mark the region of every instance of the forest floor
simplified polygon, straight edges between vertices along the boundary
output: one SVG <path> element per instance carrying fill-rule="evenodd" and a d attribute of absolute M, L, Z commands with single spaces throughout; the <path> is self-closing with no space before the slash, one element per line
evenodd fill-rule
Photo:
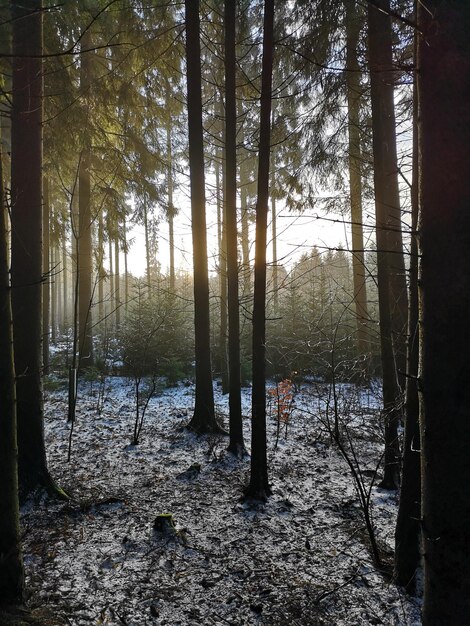
<path fill-rule="evenodd" d="M 138 626 L 243 625 L 299 626 L 304 625 L 420 625 L 419 602 L 408 597 L 373 566 L 355 486 L 348 466 L 331 441 L 328 425 L 334 404 L 330 387 L 320 382 L 305 383 L 296 395 L 286 430 L 283 423 L 276 448 L 277 419 L 268 418 L 270 479 L 273 493 L 266 503 L 243 502 L 242 494 L 249 477 L 249 456 L 239 461 L 226 451 L 227 437 L 196 436 L 186 429 L 194 399 L 194 386 L 189 383 L 163 389 L 150 401 L 138 446 L 130 445 L 135 408 L 132 380 L 113 376 L 105 379 L 102 412 L 97 412 L 98 383 L 83 383 L 80 389 L 70 463 L 67 459 L 69 428 L 65 390 L 47 390 L 45 407 L 47 448 L 50 470 L 57 481 L 72 496 L 69 502 L 57 502 L 45 497 L 31 499 L 22 508 L 25 561 L 31 608 L 51 608 L 63 624 L 76 626 L 98 624 Z M 380 389 L 339 385 L 337 399 L 342 437 L 352 442 L 366 485 L 373 479 L 382 448 L 379 414 Z M 398 494 L 373 487 L 372 492 L 372 515 L 385 564 L 391 562 Z M 227 425 L 228 400 L 215 385 L 217 411 Z M 176 527 L 154 528 L 157 516 L 171 512 Z M 250 415 L 250 389 L 243 389 L 243 412 Z M 248 448 L 250 420 L 244 419 Z M 276 415 L 275 400 L 269 409 Z"/>

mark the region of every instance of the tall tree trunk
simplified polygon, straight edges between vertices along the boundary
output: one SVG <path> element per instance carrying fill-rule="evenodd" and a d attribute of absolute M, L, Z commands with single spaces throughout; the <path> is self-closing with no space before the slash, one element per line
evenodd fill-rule
<path fill-rule="evenodd" d="M 114 242 L 115 266 L 114 284 L 115 298 L 116 307 L 115 310 L 115 322 L 116 328 L 119 328 L 121 320 L 120 313 L 120 308 L 121 304 L 120 297 L 120 275 L 119 252 L 119 236 L 116 230 L 116 236 Z"/>
<path fill-rule="evenodd" d="M 108 215 L 108 246 L 109 268 L 109 309 L 108 314 L 111 322 L 115 307 L 115 303 L 114 282 L 113 275 L 114 277 L 113 256 L 113 248 L 112 235 L 110 225 L 110 219 Z"/>
<path fill-rule="evenodd" d="M 62 294 L 62 304 L 63 316 L 61 322 L 61 330 L 68 330 L 69 310 L 69 271 L 69 267 L 67 245 L 67 233 L 65 227 L 62 242 L 62 274 L 63 272 L 62 285 L 63 289 Z"/>
<path fill-rule="evenodd" d="M 361 24 L 357 11 L 356 0 L 345 0 L 346 16 L 347 53 L 346 66 L 346 77 L 348 108 L 348 132 L 349 144 L 348 161 L 352 232 L 352 246 L 353 252 L 352 259 L 354 296 L 357 332 L 357 343 L 358 355 L 363 358 L 370 353 L 370 349 L 367 324 L 369 317 L 367 300 L 366 277 L 364 252 L 362 201 L 361 158 L 360 109 L 360 102 L 362 91 L 360 81 L 361 74 L 357 56 L 357 51 Z"/>
<path fill-rule="evenodd" d="M 250 483 L 247 490 L 247 496 L 264 500 L 271 492 L 268 479 L 266 432 L 266 372 L 265 349 L 266 327 L 266 256 L 270 151 L 273 48 L 274 0 L 265 0 L 264 5 L 263 46 L 261 99 L 260 126 L 260 141 L 258 161 L 258 187 L 257 191 L 254 295 L 252 339 L 252 378 L 252 435 Z"/>
<path fill-rule="evenodd" d="M 468 314 L 470 307 L 470 71 L 470 3 L 455 0 L 434 0 L 418 4 L 418 23 L 421 34 L 418 46 L 419 153 L 420 157 L 420 250 L 421 254 L 420 299 L 421 336 L 420 377 L 422 476 L 422 522 L 424 557 L 424 583 L 423 626 L 460 626 L 468 623 L 470 614 L 470 457 L 468 447 L 470 439 L 470 361 L 469 357 L 470 333 Z"/>
<path fill-rule="evenodd" d="M 248 178 L 246 160 L 246 154 L 240 149 L 239 168 L 240 203 L 241 205 L 241 244 L 242 260 L 241 264 L 242 286 L 242 294 L 243 298 L 248 298 L 251 288 L 251 273 L 249 255 L 249 222 L 248 193 L 247 189 L 248 183 Z M 237 102 L 238 106 L 237 113 L 238 118 L 242 118 L 243 112 L 242 100 L 240 98 Z M 244 129 L 242 120 L 240 131 L 241 143 L 244 144 Z"/>
<path fill-rule="evenodd" d="M 43 181 L 43 198 L 42 209 L 43 213 L 42 217 L 43 223 L 43 276 L 42 313 L 43 337 L 43 370 L 46 375 L 49 369 L 50 333 L 50 325 L 51 317 L 50 313 L 51 295 L 51 282 L 52 278 L 51 274 L 50 249 L 50 214 L 49 191 L 48 179 L 44 176 Z"/>
<path fill-rule="evenodd" d="M 2 409 L 0 413 L 0 500 L 2 504 L 2 512 L 0 519 L 0 605 L 22 604 L 24 597 L 24 574 L 20 540 L 18 489 L 17 440 L 16 415 L 15 380 L 12 327 L 11 294 L 8 258 L 7 213 L 4 196 L 2 152 L 0 147 L 0 347 L 0 397 L 2 401 Z"/>
<path fill-rule="evenodd" d="M 105 316 L 104 309 L 104 282 L 105 278 L 104 263 L 104 221 L 103 213 L 100 211 L 98 225 L 98 266 L 97 270 L 98 274 L 98 316 L 100 327 L 101 327 Z"/>
<path fill-rule="evenodd" d="M 10 189 L 11 187 L 10 181 L 11 165 L 11 117 L 7 115 L 0 115 L 1 148 L 2 154 L 3 184 L 4 189 Z M 5 217 L 6 223 L 7 262 L 10 266 L 10 217 L 8 211 Z M 4 94 L 11 93 L 11 72 L 3 74 L 3 88 Z M 9 50 L 11 50 L 11 41 L 8 41 Z M 5 47 L 8 42 L 4 42 Z"/>
<path fill-rule="evenodd" d="M 89 128 L 85 128 L 79 168 L 79 212 L 78 249 L 79 297 L 79 369 L 93 364 L 92 311 L 92 275 L 93 267 L 92 244 L 91 180 L 91 141 Z M 80 80 L 80 90 L 88 121 L 91 113 L 89 104 L 91 85 L 91 69 L 93 52 L 86 52 L 81 55 Z M 84 34 L 81 41 L 82 49 L 86 50 L 91 48 L 91 38 L 88 29 Z"/>
<path fill-rule="evenodd" d="M 230 440 L 228 450 L 239 456 L 244 452 L 243 430 L 241 406 L 241 370 L 240 347 L 239 294 L 238 267 L 237 203 L 237 165 L 236 142 L 237 123 L 236 102 L 236 56 L 235 49 L 236 27 L 236 3 L 232 0 L 225 0 L 224 24 L 225 28 L 225 206 L 227 242 L 228 313 L 229 331 L 229 408 Z"/>
<path fill-rule="evenodd" d="M 169 261 L 170 265 L 169 269 L 170 277 L 170 289 L 172 293 L 176 293 L 176 283 L 175 260 L 175 254 L 174 231 L 174 213 L 172 212 L 168 214 L 169 237 Z"/>
<path fill-rule="evenodd" d="M 56 332 L 60 330 L 61 321 L 63 317 L 61 293 L 62 283 L 62 273 L 60 270 L 60 243 L 58 238 L 54 243 L 53 250 L 53 255 L 54 261 L 52 265 L 54 274 L 54 280 L 52 281 L 52 285 L 55 302 L 55 315 L 56 317 L 55 322 Z"/>
<path fill-rule="evenodd" d="M 277 248 L 277 226 L 276 203 L 276 198 L 272 194 L 271 198 L 272 214 L 272 269 L 272 275 L 273 303 L 274 315 L 277 316 L 279 304 L 279 296 L 278 292 L 279 286 L 279 278 Z"/>
<path fill-rule="evenodd" d="M 70 208 L 71 238 L 71 268 L 70 277 L 71 289 L 70 309 L 72 324 L 72 336 L 74 337 L 78 332 L 78 246 L 78 190 L 76 194 L 74 191 L 71 201 Z M 72 360 L 75 360 L 75 355 L 72 353 Z M 73 344 L 78 343 L 73 338 Z"/>
<path fill-rule="evenodd" d="M 4 189 L 10 189 L 11 157 L 11 119 L 9 115 L 4 114 L 0 116 L 0 126 L 3 160 Z M 3 95 L 11 93 L 12 83 L 11 71 L 9 72 L 4 72 L 2 77 L 3 83 Z M 3 44 L 5 51 L 11 52 L 11 40 L 3 41 Z M 9 229 L 8 227 L 7 229 L 7 243 L 9 243 Z M 9 224 L 9 217 L 7 214 L 7 227 Z M 6 104 L 6 100 L 3 96 L 2 102 Z M 7 252 L 9 257 L 10 252 L 8 248 Z"/>
<path fill-rule="evenodd" d="M 247 182 L 242 175 L 245 169 L 242 163 L 240 168 L 241 188 L 240 187 L 241 210 L 241 238 L 242 258 L 243 296 L 248 299 L 251 289 L 251 272 L 249 254 L 249 248 L 250 244 L 249 239 L 249 214 L 248 203 Z"/>
<path fill-rule="evenodd" d="M 405 274 L 401 238 L 401 219 L 398 190 L 395 121 L 393 93 L 393 71 L 389 0 L 378 0 L 383 12 L 374 5 L 368 5 L 369 61 L 370 68 L 375 192 L 377 257 L 381 354 L 383 377 L 383 392 L 385 427 L 385 446 L 383 488 L 397 489 L 399 481 L 399 451 L 397 430 L 399 418 L 400 392 L 397 377 L 398 370 L 405 371 L 404 359 L 405 353 L 401 340 L 406 322 L 406 313 L 403 308 L 407 303 Z M 394 318 L 400 320 L 393 325 Z"/>
<path fill-rule="evenodd" d="M 392 52 L 392 34 L 390 12 L 390 0 L 378 0 L 377 6 L 368 4 L 369 57 L 371 88 L 373 140 L 376 203 L 380 204 L 381 220 L 380 227 L 386 230 L 389 272 L 390 301 L 392 320 L 392 335 L 398 380 L 400 387 L 404 387 L 406 367 L 406 340 L 408 307 L 405 265 L 404 262 L 398 177 L 398 166 L 396 142 L 396 128 L 394 104 L 394 83 L 395 71 Z"/>
<path fill-rule="evenodd" d="M 39 486 L 53 487 L 47 467 L 44 440 L 43 417 L 43 395 L 41 375 L 42 355 L 42 188 L 42 112 L 43 90 L 42 67 L 42 16 L 41 3 L 36 0 L 13 1 L 13 53 L 15 57 L 13 65 L 12 146 L 11 186 L 12 251 L 11 270 L 15 367 L 17 375 L 17 411 L 19 466 L 19 482 L 22 493 L 28 493 Z"/>
<path fill-rule="evenodd" d="M 420 565 L 420 525 L 421 511 L 420 502 L 421 494 L 419 408 L 418 386 L 417 381 L 419 361 L 419 305 L 418 282 L 418 213 L 419 205 L 418 182 L 418 118 L 417 73 L 415 68 L 413 96 L 413 164 L 411 198 L 412 213 L 409 280 L 409 296 L 407 374 L 405 405 L 405 429 L 403 451 L 403 463 L 401 487 L 395 539 L 395 577 L 398 584 L 405 587 L 410 594 L 416 593 L 417 571 Z M 417 57 L 417 33 L 415 33 L 415 64 Z M 417 13 L 415 5 L 415 17 Z"/>
<path fill-rule="evenodd" d="M 168 167 L 168 210 L 169 240 L 169 281 L 170 291 L 174 294 L 176 290 L 175 275 L 175 262 L 174 227 L 174 219 L 175 211 L 173 201 L 173 168 L 172 164 L 171 119 L 171 114 L 167 127 L 167 145 Z"/>
<path fill-rule="evenodd" d="M 58 292 L 59 276 L 57 273 L 57 268 L 58 264 L 57 259 L 57 249 L 53 244 L 50 248 L 50 266 L 52 270 L 52 276 L 48 275 L 47 277 L 50 281 L 50 301 L 49 320 L 48 325 L 50 325 L 50 337 L 53 344 L 57 343 L 58 317 Z M 47 335 L 44 331 L 43 336 Z"/>
<path fill-rule="evenodd" d="M 195 332 L 196 389 L 195 408 L 189 427 L 197 433 L 216 431 L 220 430 L 215 417 L 211 364 L 210 336 L 209 292 L 205 203 L 204 150 L 203 139 L 201 81 L 201 63 L 199 1 L 193 0 L 185 0 L 188 121 L 189 133 L 189 152 L 192 226 L 194 283 Z"/>
<path fill-rule="evenodd" d="M 228 325 L 227 316 L 227 239 L 226 200 L 220 173 L 220 163 L 216 158 L 215 167 L 216 182 L 217 208 L 218 245 L 219 253 L 219 299 L 220 303 L 219 328 L 219 367 L 221 375 L 222 393 L 225 394 L 229 392 L 227 346 L 227 329 Z M 225 181 L 226 164 L 224 162 L 223 171 L 223 177 Z M 220 109 L 220 117 L 223 118 L 222 103 Z M 222 153 L 219 158 L 223 159 Z"/>
<path fill-rule="evenodd" d="M 123 222 L 123 227 L 124 249 L 124 294 L 125 298 L 124 307 L 126 315 L 127 317 L 129 298 L 129 283 L 128 260 L 128 250 L 127 231 L 127 227 L 126 218 L 124 215 Z"/>
<path fill-rule="evenodd" d="M 150 239 L 148 219 L 148 212 L 147 205 L 148 204 L 144 203 L 144 231 L 145 241 L 146 263 L 146 274 L 148 294 L 150 296 L 152 287 L 151 282 L 151 273 L 150 250 Z"/>

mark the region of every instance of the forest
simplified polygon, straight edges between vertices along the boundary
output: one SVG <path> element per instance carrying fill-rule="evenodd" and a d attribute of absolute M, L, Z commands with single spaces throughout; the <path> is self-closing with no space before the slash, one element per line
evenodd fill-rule
<path fill-rule="evenodd" d="M 0 0 L 0 626 L 165 625 L 327 625 L 468 626 L 470 622 L 470 191 L 470 3 L 457 0 L 107 0 Z"/>

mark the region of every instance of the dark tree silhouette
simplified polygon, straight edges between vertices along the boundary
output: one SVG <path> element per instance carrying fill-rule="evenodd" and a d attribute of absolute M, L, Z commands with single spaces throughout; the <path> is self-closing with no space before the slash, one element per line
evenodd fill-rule
<path fill-rule="evenodd" d="M 207 230 L 205 208 L 205 187 L 202 112 L 201 78 L 200 21 L 198 0 L 185 0 L 187 83 L 190 178 L 194 284 L 195 330 L 196 392 L 194 414 L 188 427 L 198 433 L 221 431 L 215 417 L 211 364 L 208 271 L 207 248 Z"/>
<path fill-rule="evenodd" d="M 51 319 L 51 309 L 50 305 L 51 291 L 51 266 L 50 259 L 51 255 L 50 242 L 50 214 L 49 191 L 48 179 L 44 176 L 43 181 L 43 271 L 44 279 L 42 299 L 42 315 L 43 337 L 43 365 L 44 373 L 48 373 L 49 365 L 50 339 L 50 335 L 49 328 L 52 322 L 55 327 L 55 320 Z M 53 307 L 53 313 L 55 312 Z"/>
<path fill-rule="evenodd" d="M 380 335 L 383 383 L 383 393 L 385 428 L 384 476 L 381 485 L 388 489 L 397 489 L 399 481 L 399 451 L 397 430 L 399 417 L 400 391 L 397 377 L 400 370 L 403 375 L 406 369 L 404 340 L 407 320 L 407 304 L 406 283 L 401 232 L 401 218 L 399 194 L 395 123 L 391 26 L 389 13 L 390 5 L 389 0 L 380 0 L 380 9 L 374 5 L 368 5 L 368 30 L 372 115 L 375 205 L 376 209 L 377 269 L 378 279 Z"/>
<path fill-rule="evenodd" d="M 355 310 L 356 314 L 358 355 L 363 357 L 369 353 L 370 349 L 367 322 L 369 317 L 367 300 L 366 277 L 366 271 L 364 255 L 364 248 L 362 204 L 361 153 L 360 102 L 362 93 L 360 67 L 358 61 L 358 47 L 361 21 L 357 9 L 356 0 L 345 0 L 346 38 L 346 81 L 348 108 L 348 131 L 349 149 L 348 160 L 351 215 L 352 247 L 354 251 L 352 260 Z"/>
<path fill-rule="evenodd" d="M 470 3 L 454 0 L 433 0 L 418 4 L 418 27 L 422 34 L 418 46 L 418 73 L 420 184 L 420 243 L 421 261 L 420 284 L 421 353 L 420 362 L 422 477 L 422 524 L 424 559 L 424 587 L 423 626 L 459 626 L 468 623 L 470 612 L 470 457 L 468 448 L 470 439 L 470 361 L 468 351 L 470 336 L 468 313 L 470 306 L 470 72 Z"/>
<path fill-rule="evenodd" d="M 256 231 L 253 322 L 252 333 L 252 377 L 252 434 L 250 482 L 247 491 L 247 496 L 258 499 L 264 499 L 271 493 L 268 478 L 266 433 L 266 345 L 266 253 L 269 188 L 271 117 L 273 48 L 274 0 L 265 0 L 264 5 L 263 46 L 259 152 L 258 159 L 258 179 L 256 213 Z"/>
<path fill-rule="evenodd" d="M 93 220 L 91 208 L 91 141 L 90 128 L 84 127 L 83 132 L 83 144 L 80 157 L 78 181 L 79 185 L 79 211 L 77 244 L 78 256 L 77 268 L 78 272 L 78 287 L 79 303 L 78 312 L 79 334 L 79 367 L 82 368 L 93 364 L 92 317 L 92 274 L 93 266 L 92 243 L 92 224 Z M 87 125 L 90 125 L 91 108 L 90 104 L 91 90 L 91 76 L 93 51 L 81 54 L 80 81 L 80 89 Z M 87 30 L 82 39 L 82 50 L 90 50 L 92 43 L 89 30 Z"/>
<path fill-rule="evenodd" d="M 241 407 L 241 380 L 239 298 L 237 217 L 236 201 L 237 197 L 237 169 L 236 146 L 237 117 L 236 108 L 236 62 L 235 45 L 236 23 L 236 7 L 237 3 L 233 0 L 226 0 L 224 17 L 225 27 L 225 194 L 226 240 L 227 257 L 228 309 L 229 335 L 228 339 L 229 365 L 229 412 L 230 434 L 229 450 L 238 455 L 243 454 L 244 449 Z"/>
<path fill-rule="evenodd" d="M 418 189 L 418 108 L 416 71 L 415 69 L 413 96 L 413 170 L 411 195 L 412 211 L 409 280 L 409 297 L 407 371 L 405 402 L 405 431 L 403 447 L 402 475 L 397 523 L 395 537 L 395 578 L 398 584 L 405 587 L 409 593 L 416 593 L 417 571 L 420 565 L 421 555 L 420 545 L 421 489 L 420 459 L 419 402 L 417 381 L 419 358 L 419 305 L 418 282 L 418 206 L 419 202 Z M 415 33 L 415 51 L 417 46 L 417 33 Z"/>
<path fill-rule="evenodd" d="M 13 353 L 12 319 L 10 293 L 10 281 L 7 248 L 7 229 L 6 210 L 4 198 L 2 158 L 0 147 L 0 321 L 0 395 L 2 406 L 0 414 L 0 500 L 2 504 L 2 512 L 0 519 L 0 605 L 20 604 L 23 600 L 24 588 L 24 576 L 20 542 L 18 488 L 17 442 L 16 421 L 15 376 Z"/>
<path fill-rule="evenodd" d="M 27 493 L 39 486 L 53 487 L 47 468 L 43 426 L 42 359 L 42 210 L 42 122 L 43 84 L 41 55 L 42 51 L 42 18 L 41 3 L 36 0 L 13 2 L 13 76 L 11 189 L 11 266 L 12 300 L 17 399 L 18 444 L 19 452 L 19 481 L 22 492 Z"/>

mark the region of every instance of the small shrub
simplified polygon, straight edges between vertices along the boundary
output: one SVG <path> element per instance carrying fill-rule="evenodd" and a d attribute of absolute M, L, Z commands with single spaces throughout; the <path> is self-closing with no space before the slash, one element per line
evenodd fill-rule
<path fill-rule="evenodd" d="M 275 447 L 277 448 L 280 433 L 281 423 L 285 424 L 285 437 L 287 440 L 288 426 L 292 414 L 294 401 L 294 383 L 289 379 L 284 379 L 277 383 L 276 382 L 276 387 L 267 389 L 273 401 L 272 412 L 277 421 L 277 427 Z"/>

